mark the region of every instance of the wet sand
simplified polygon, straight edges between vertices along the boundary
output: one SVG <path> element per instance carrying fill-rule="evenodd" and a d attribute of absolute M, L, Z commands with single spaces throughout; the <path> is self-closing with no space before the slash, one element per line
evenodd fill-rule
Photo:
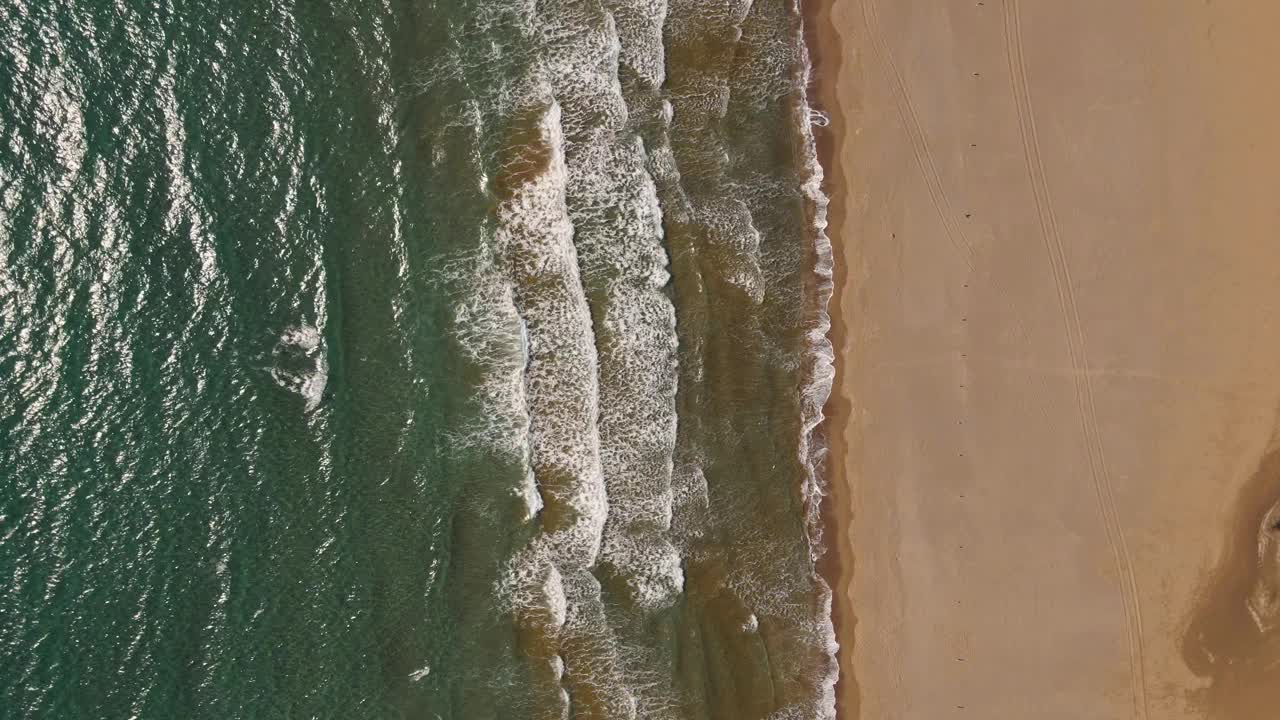
<path fill-rule="evenodd" d="M 1100 718 L 1256 720 L 1275 716 L 1280 703 L 1280 564 L 1275 505 L 1280 498 L 1277 422 L 1280 399 L 1280 144 L 1275 128 L 1280 92 L 1271 76 L 1280 63 L 1280 4 L 1254 1 L 838 0 L 811 5 L 820 104 L 833 118 L 823 144 L 838 265 L 833 337 L 840 363 L 830 407 L 832 497 L 827 514 L 841 647 L 840 717 L 870 720 L 960 718 L 1071 720 Z"/>

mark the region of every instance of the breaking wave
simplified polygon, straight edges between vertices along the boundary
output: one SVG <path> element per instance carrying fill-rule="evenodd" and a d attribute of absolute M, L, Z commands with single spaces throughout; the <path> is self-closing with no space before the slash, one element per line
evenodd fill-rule
<path fill-rule="evenodd" d="M 466 168 L 457 189 L 493 206 L 484 244 L 444 256 L 435 273 L 454 295 L 451 341 L 473 372 L 473 408 L 448 432 L 447 453 L 500 458 L 514 470 L 494 476 L 493 500 L 475 500 L 476 517 L 511 517 L 518 526 L 496 548 L 489 581 L 493 611 L 512 625 L 514 645 L 491 651 L 513 665 L 479 683 L 531 717 L 692 718 L 712 715 L 751 718 L 834 717 L 835 643 L 830 621 L 831 593 L 814 568 L 820 554 L 823 444 L 818 431 L 833 376 L 826 307 L 832 291 L 832 258 L 806 91 L 810 69 L 797 2 L 733 0 L 549 0 L 486 5 L 468 33 L 491 32 L 492 43 L 448 46 L 423 73 L 422 91 L 443 100 L 439 137 L 456 137 L 473 127 L 467 152 L 432 156 L 435 166 Z"/>

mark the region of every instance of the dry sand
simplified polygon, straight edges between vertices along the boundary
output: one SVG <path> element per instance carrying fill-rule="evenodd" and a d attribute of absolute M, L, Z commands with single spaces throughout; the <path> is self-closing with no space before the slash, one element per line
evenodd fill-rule
<path fill-rule="evenodd" d="M 1280 717 L 1280 628 L 1268 632 L 1280 591 L 1280 550 L 1271 538 L 1280 486 L 1276 433 L 1280 386 L 1280 2 L 1265 0 L 836 0 L 815 8 L 820 101 L 834 116 L 826 150 L 840 276 L 835 338 L 840 356 L 838 384 L 831 406 L 835 584 L 842 651 L 841 717 L 847 720 L 1075 720 L 1211 718 L 1261 720 Z"/>

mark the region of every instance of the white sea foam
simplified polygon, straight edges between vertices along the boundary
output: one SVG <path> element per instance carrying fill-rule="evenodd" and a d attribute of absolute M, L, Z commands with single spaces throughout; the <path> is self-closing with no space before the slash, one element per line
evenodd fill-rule
<path fill-rule="evenodd" d="M 323 337 L 318 328 L 306 325 L 287 328 L 283 331 L 273 351 L 273 364 L 270 371 L 272 377 L 279 386 L 297 394 L 303 399 L 304 412 L 310 412 L 320 405 L 328 378 L 328 359 Z"/>
<path fill-rule="evenodd" d="M 672 133 L 699 140 L 682 143 L 679 165 L 672 170 L 692 206 L 692 221 L 706 230 L 698 251 L 714 253 L 714 265 L 726 281 L 763 306 L 761 313 L 785 318 L 788 329 L 801 322 L 805 346 L 799 350 L 767 340 L 756 349 L 770 366 L 793 374 L 799 384 L 799 433 L 794 446 L 803 473 L 778 478 L 797 483 L 805 514 L 805 534 L 799 544 L 753 522 L 759 508 L 732 506 L 735 499 L 720 492 L 707 512 L 732 540 L 741 562 L 728 564 L 725 585 L 759 617 L 788 625 L 789 661 L 800 662 L 811 697 L 776 717 L 828 718 L 834 716 L 835 642 L 830 617 L 830 591 L 812 569 L 822 551 L 820 511 L 824 490 L 820 466 L 826 451 L 817 432 L 833 377 L 827 306 L 831 293 L 832 254 L 825 232 L 827 200 L 821 191 L 822 175 L 812 138 L 813 116 L 805 98 L 810 69 L 797 2 L 770 4 L 742 1 L 672 0 L 670 13 L 681 18 L 668 40 L 695 47 L 702 36 L 724 37 L 737 44 L 730 67 L 711 58 L 701 67 L 688 70 L 671 92 L 673 107 Z M 800 142 L 799 177 L 790 169 L 761 168 L 741 147 L 730 145 L 715 131 L 731 105 L 751 122 L 754 112 L 786 107 L 790 126 Z M 699 458 L 690 457 L 678 465 L 678 495 L 697 518 L 699 496 Z M 794 201 L 797 191 L 803 200 L 802 228 L 788 219 L 782 229 L 777 216 Z M 803 269 L 803 288 L 792 286 L 796 268 Z M 685 372 L 699 382 L 704 368 L 691 366 Z M 689 166 L 703 174 L 696 183 L 690 180 Z"/>
<path fill-rule="evenodd" d="M 518 562 L 535 566 L 548 565 L 565 572 L 592 566 L 596 560 L 607 510 L 596 426 L 598 410 L 596 384 L 597 370 L 590 316 L 579 277 L 577 257 L 572 241 L 573 229 L 565 205 L 566 175 L 560 106 L 551 100 L 538 121 L 539 146 L 534 152 L 548 155 L 546 166 L 523 178 L 498 209 L 497 250 L 504 259 L 518 311 L 527 330 L 524 381 L 529 417 L 530 461 L 546 513 L 553 515 Z"/>
<path fill-rule="evenodd" d="M 742 632 L 763 634 L 785 624 L 789 657 L 769 658 L 803 680 L 813 696 L 774 713 L 774 718 L 829 717 L 834 703 L 834 639 L 829 620 L 830 592 L 810 570 L 820 550 L 821 446 L 815 433 L 832 379 L 825 307 L 830 294 L 831 254 L 825 235 L 825 202 L 810 133 L 814 116 L 805 104 L 793 103 L 805 167 L 803 175 L 774 176 L 750 167 L 750 147 L 729 146 L 717 133 L 734 103 L 768 103 L 802 90 L 808 77 L 797 25 L 774 27 L 776 8 L 738 0 L 619 0 L 528 2 L 526 36 L 532 47 L 528 75 L 511 83 L 491 108 L 507 118 L 538 117 L 530 149 L 514 148 L 488 185 L 500 192 L 494 248 L 503 294 L 488 290 L 465 308 L 477 336 L 458 339 L 493 381 L 485 406 L 516 408 L 528 427 L 510 449 L 527 453 L 531 481 L 512 487 L 525 519 L 538 530 L 509 560 L 496 588 L 520 624 L 540 630 L 548 645 L 534 660 L 568 694 L 599 701 L 604 718 L 682 718 L 671 680 L 645 674 L 659 661 L 625 626 L 677 601 L 685 591 L 686 555 L 711 529 L 734 538 L 733 559 L 725 561 L 724 588 L 743 600 Z M 761 508 L 714 506 L 697 446 L 677 448 L 676 350 L 682 350 L 683 376 L 702 387 L 706 374 L 700 348 L 718 341 L 687 330 L 690 347 L 677 348 L 664 222 L 694 227 L 701 271 L 682 293 L 732 287 L 755 306 L 778 308 L 780 283 L 795 281 L 778 268 L 804 253 L 807 286 L 780 290 L 806 304 L 793 315 L 804 324 L 805 348 L 770 340 L 757 350 L 771 369 L 800 383 L 800 434 L 794 446 L 805 469 L 801 478 L 792 467 L 778 481 L 799 483 L 806 514 L 805 537 L 776 537 L 776 527 L 750 526 Z M 687 69 L 671 89 L 661 40 L 697 46 L 703 34 L 741 43 L 739 65 L 711 63 L 707 72 Z M 801 194 L 810 227 L 781 236 L 766 214 L 794 201 Z M 606 608 L 597 576 L 625 595 L 622 608 Z M 705 417 L 713 434 L 733 425 Z M 682 135 L 679 159 L 667 133 Z M 489 431 L 520 426 L 503 419 Z"/>
<path fill-rule="evenodd" d="M 661 45 L 623 44 L 621 33 L 642 42 L 660 39 L 661 17 L 655 22 L 652 11 L 663 3 L 645 2 L 645 9 L 610 2 L 611 14 L 590 3 L 546 2 L 538 33 L 546 49 L 541 74 L 533 78 L 526 98 L 545 92 L 547 109 L 538 131 L 551 157 L 547 167 L 518 187 L 499 211 L 499 243 L 510 260 L 518 307 L 528 327 L 529 362 L 525 374 L 534 466 L 552 469 L 551 477 L 536 474 L 545 504 L 543 530 L 514 558 L 507 576 L 518 615 L 552 617 L 548 630 L 561 635 L 566 679 L 588 689 L 607 717 L 635 718 L 640 706 L 621 647 L 613 636 L 600 597 L 600 585 L 590 573 L 598 559 L 611 568 L 637 608 L 665 607 L 684 589 L 680 554 L 667 538 L 672 516 L 670 483 L 675 432 L 675 312 L 663 289 L 669 281 L 658 200 L 642 140 L 624 129 L 629 117 L 619 78 L 619 63 L 627 62 L 655 93 L 662 78 Z M 560 577 L 559 595 L 543 579 Z"/>
<path fill-rule="evenodd" d="M 467 398 L 473 407 L 454 420 L 446 435 L 448 452 L 454 455 L 482 450 L 505 456 L 513 462 L 528 466 L 528 417 L 524 387 L 525 343 L 523 326 L 517 313 L 512 289 L 490 253 L 472 250 L 441 258 L 434 266 L 430 280 L 441 295 L 452 298 L 448 337 L 452 345 L 451 353 L 475 378 L 475 386 Z M 531 516 L 541 507 L 541 500 L 531 496 L 535 493 L 526 483 L 513 489 Z"/>
<path fill-rule="evenodd" d="M 536 479 L 531 469 L 525 476 L 525 481 L 512 491 L 520 501 L 523 512 L 521 518 L 522 522 L 531 522 L 543 508 L 544 504 L 540 494 L 538 493 Z"/>
<path fill-rule="evenodd" d="M 675 438 L 676 342 L 674 309 L 662 290 L 669 278 L 662 238 L 660 211 L 639 138 L 617 138 L 598 134 L 580 145 L 570 166 L 570 209 L 578 229 L 575 239 L 583 269 L 583 281 L 595 302 L 596 347 L 599 355 L 601 406 L 599 422 L 602 464 L 610 505 L 602 560 L 620 575 L 633 601 L 650 609 L 668 605 L 684 586 L 678 551 L 665 538 L 671 522 L 671 472 Z"/>
<path fill-rule="evenodd" d="M 825 443 L 816 431 L 824 419 L 823 409 L 831 391 L 834 379 L 834 351 L 829 336 L 831 325 L 828 307 L 833 291 L 833 255 L 830 240 L 826 233 L 828 200 L 822 189 L 823 169 L 819 163 L 810 118 L 811 106 L 807 101 L 795 108 L 794 122 L 803 139 L 805 176 L 801 187 L 811 219 L 809 256 L 812 260 L 806 297 L 810 305 L 805 311 L 807 361 L 801 393 L 802 431 L 798 450 L 805 472 L 802 495 L 805 500 L 807 533 L 810 545 L 810 555 L 815 563 L 825 551 L 822 539 L 821 503 L 826 491 L 824 474 Z M 835 686 L 839 671 L 836 655 L 839 649 L 831 616 L 832 592 L 823 579 L 815 575 L 821 605 L 814 629 L 816 639 L 823 643 L 821 650 L 825 655 L 825 676 L 817 679 L 814 706 L 823 718 L 835 718 Z M 810 86 L 812 67 L 808 49 L 804 42 L 803 25 L 797 24 L 794 38 L 799 57 L 797 85 L 805 93 Z M 799 0 L 792 0 L 793 15 L 800 16 Z"/>
<path fill-rule="evenodd" d="M 637 74 L 643 83 L 653 89 L 660 88 L 665 80 L 666 72 L 664 58 L 663 29 L 667 16 L 668 9 L 666 0 L 620 0 L 607 3 L 614 12 L 620 46 L 619 63 Z"/>

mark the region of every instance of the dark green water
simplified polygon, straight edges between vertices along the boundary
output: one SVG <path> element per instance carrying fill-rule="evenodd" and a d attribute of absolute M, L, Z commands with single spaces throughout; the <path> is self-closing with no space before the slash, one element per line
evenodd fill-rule
<path fill-rule="evenodd" d="M 812 433 L 830 382 L 825 310 L 830 268 L 804 94 L 807 70 L 796 5 L 782 0 L 190 1 L 0 0 L 0 580 L 0 718 L 725 718 L 830 718 L 833 669 L 828 590 L 814 572 L 820 443 Z"/>

